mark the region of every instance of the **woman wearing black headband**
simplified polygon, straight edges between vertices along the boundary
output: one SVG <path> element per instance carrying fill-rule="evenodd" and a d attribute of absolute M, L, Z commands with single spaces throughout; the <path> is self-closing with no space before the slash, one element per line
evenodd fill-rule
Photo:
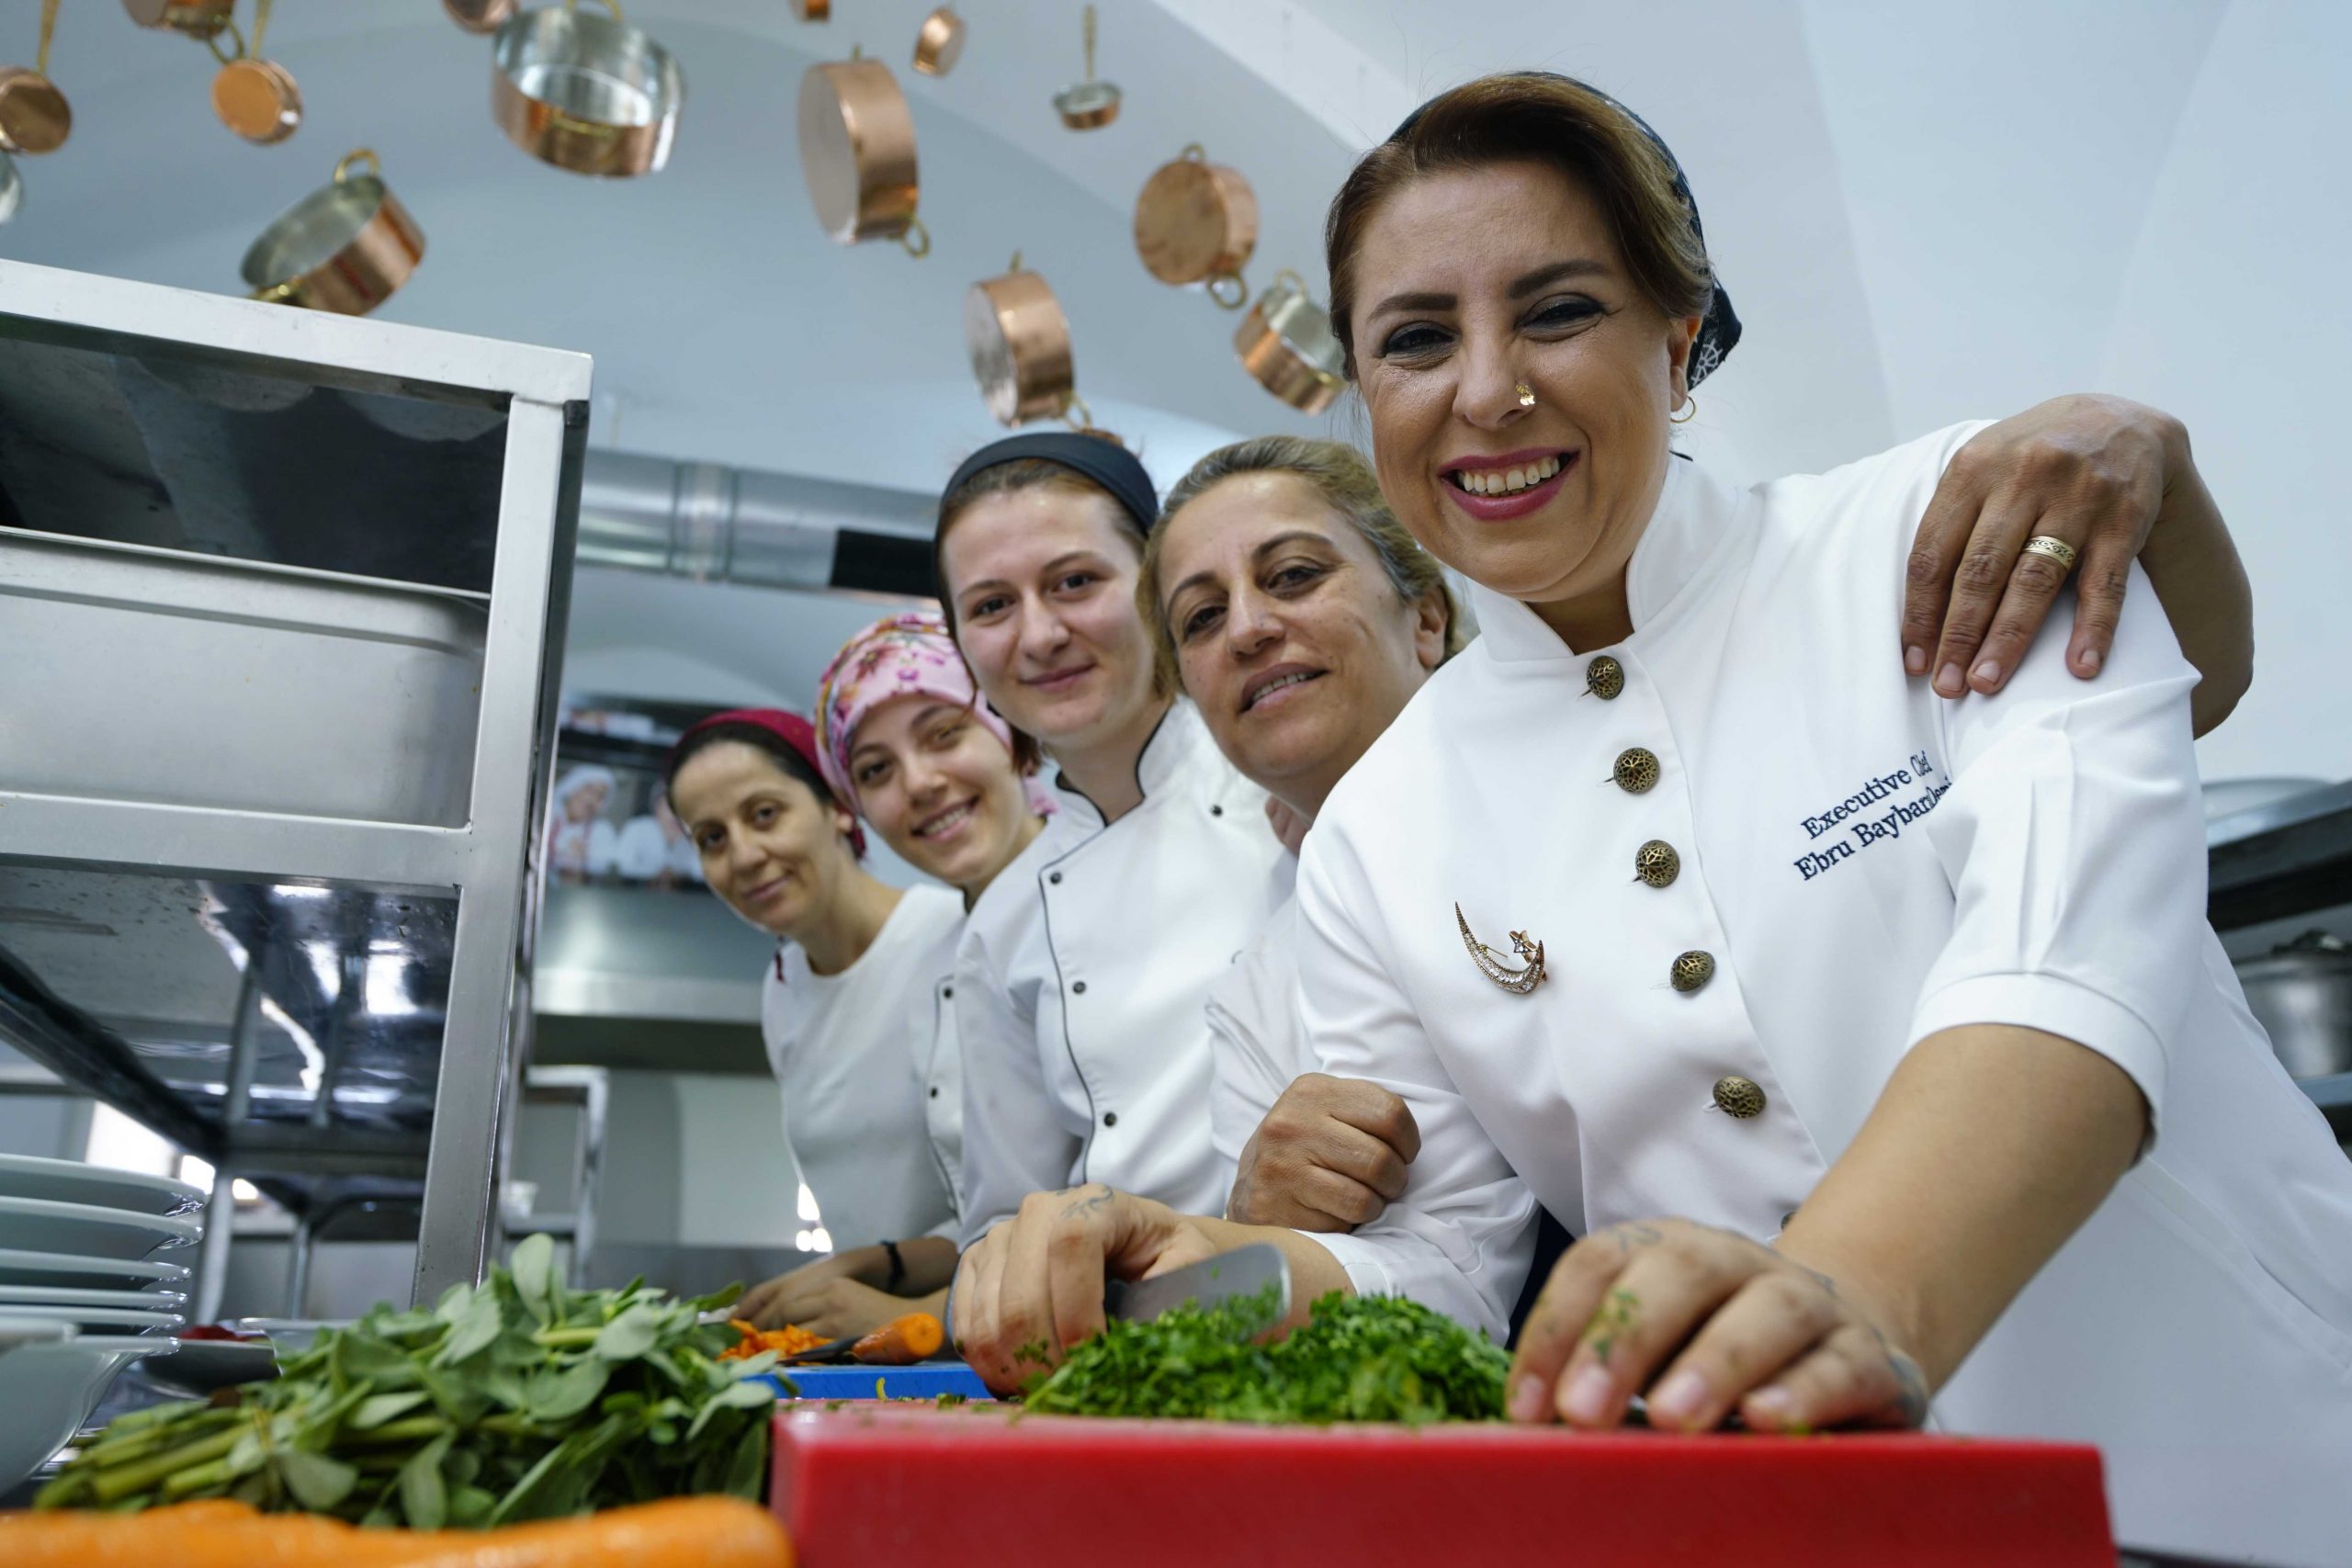
<path fill-rule="evenodd" d="M 1316 1237 L 1190 1217 L 1101 1191 L 1050 1242 L 1057 1277 L 1165 1267 L 1259 1238 L 1285 1248 L 1300 1303 L 1328 1289 L 1399 1290 L 1495 1326 L 1526 1273 L 1527 1229 L 1496 1224 L 1532 1195 L 1583 1237 L 1554 1272 L 1517 1355 L 1508 1395 L 1514 1418 L 1613 1427 L 1641 1394 L 1651 1425 L 1792 1430 L 1860 1421 L 2088 1440 L 2103 1447 L 2119 1537 L 2134 1544 L 2286 1562 L 2340 1558 L 2339 1463 L 2352 1436 L 2352 1168 L 2267 1048 L 2203 915 L 2203 840 L 2190 744 L 2193 674 L 2140 581 L 2105 648 L 2052 624 L 1997 671 L 2006 698 L 1951 697 L 1894 660 L 1914 522 L 1975 464 L 1979 425 L 1947 430 L 1832 473 L 1736 489 L 1669 455 L 1668 420 L 1736 339 L 1680 173 L 1646 129 L 1606 96 L 1558 77 L 1505 76 L 1443 94 L 1357 166 L 1328 228 L 1334 314 L 1367 408 L 1383 491 L 1415 537 L 1471 581 L 1482 638 L 1443 669 L 1325 802 L 1299 868 L 1301 1013 L 1324 1070 L 1384 1085 L 1407 1100 L 1421 1139 L 1408 1190 L 1361 1232 Z M 2161 461 L 2159 535 L 2212 537 L 2219 520 L 2174 426 Z M 1069 1343 L 1100 1317 L 1053 1291 L 991 1330 Z M 2027 539 L 2020 580 L 2064 578 L 2078 545 L 2054 533 Z"/>
<path fill-rule="evenodd" d="M 1134 593 L 1144 538 L 1154 523 L 1158 499 L 1140 462 L 1107 437 L 1058 433 L 1018 435 L 986 447 L 961 467 L 943 495 L 935 553 L 940 598 L 982 694 L 1003 717 L 1042 750 L 1058 808 L 1039 838 L 975 904 L 959 952 L 955 990 L 964 1064 L 964 1234 L 967 1242 L 1014 1213 L 1027 1196 L 1096 1179 L 1196 1212 L 1220 1208 L 1227 1179 L 1212 1144 L 1207 1107 L 1212 1058 L 1204 995 L 1282 896 L 1274 868 L 1286 858 L 1263 817 L 1265 796 L 1221 757 L 1195 711 L 1159 678 Z"/>

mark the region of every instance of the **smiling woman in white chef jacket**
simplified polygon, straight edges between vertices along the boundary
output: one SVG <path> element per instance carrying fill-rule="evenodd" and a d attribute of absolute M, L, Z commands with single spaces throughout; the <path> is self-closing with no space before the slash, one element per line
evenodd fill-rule
<path fill-rule="evenodd" d="M 984 696 L 1042 749 L 1057 809 L 1042 835 L 974 907 L 956 961 L 956 1004 L 965 1065 L 963 1236 L 968 1245 L 1035 1192 L 1097 1179 L 1189 1210 L 1219 1210 L 1228 1177 L 1211 1143 L 1207 1107 L 1212 1062 L 1203 1000 L 1279 898 L 1272 871 L 1284 852 L 1264 819 L 1264 795 L 1219 754 L 1196 711 L 1160 681 L 1133 594 L 1145 535 L 1157 515 L 1157 497 L 1140 462 L 1113 440 L 1058 433 L 1018 435 L 985 447 L 962 465 L 944 493 L 935 550 L 941 599 Z"/>
<path fill-rule="evenodd" d="M 2342 1463 L 2352 1438 L 2352 1167 L 2269 1053 L 2203 916 L 2203 841 L 2189 743 L 2192 675 L 2140 583 L 2091 681 L 2050 628 L 2015 665 L 2002 700 L 1951 699 L 1884 659 L 1904 590 L 1909 526 L 1979 427 L 1947 430 L 1836 472 L 1736 490 L 1668 454 L 1668 420 L 1737 338 L 1672 158 L 1620 105 L 1557 76 L 1494 77 L 1437 98 L 1358 167 L 1331 213 L 1332 302 L 1369 413 L 1383 490 L 1417 538 L 1473 581 L 1481 641 L 1442 670 L 1330 796 L 1306 847 L 1299 882 L 1303 1024 L 1325 1070 L 1389 1086 L 1411 1105 L 1423 1145 L 1404 1198 L 1354 1236 L 1282 1237 L 1302 1289 L 1402 1290 L 1495 1327 L 1524 1269 L 1527 1226 L 1498 1220 L 1528 1191 L 1584 1235 L 1553 1275 L 1512 1368 L 1511 1415 L 1609 1427 L 1642 1393 L 1654 1424 L 1787 1429 L 1866 1420 L 1945 1427 L 2096 1441 L 2104 1450 L 2120 1539 L 2262 1562 L 2343 1562 Z M 1119 1268 L 1182 1263 L 1252 1233 L 1103 1202 L 1102 1247 Z M 2156 507 L 2174 537 L 2218 536 L 2219 519 L 2174 428 Z M 2074 550 L 2034 535 L 2016 570 L 2029 587 L 2062 577 Z"/>

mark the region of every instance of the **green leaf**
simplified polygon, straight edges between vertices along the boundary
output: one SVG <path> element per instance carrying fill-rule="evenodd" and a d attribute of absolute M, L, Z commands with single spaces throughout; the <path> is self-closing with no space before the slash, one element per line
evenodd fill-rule
<path fill-rule="evenodd" d="M 767 1476 L 771 1423 L 756 1419 L 747 1424 L 731 1457 L 723 1489 L 726 1494 L 756 1502 L 762 1501 Z"/>
<path fill-rule="evenodd" d="M 641 1303 L 630 1307 L 605 1326 L 593 1346 L 593 1354 L 608 1361 L 621 1361 L 638 1359 L 655 1348 L 669 1314 L 659 1308 Z"/>
<path fill-rule="evenodd" d="M 435 1365 L 446 1367 L 463 1361 L 487 1348 L 499 1337 L 503 1320 L 496 1293 L 486 1290 L 472 1294 L 459 1315 L 450 1320 L 453 1325 L 450 1337 L 434 1359 Z"/>
<path fill-rule="evenodd" d="M 350 1416 L 347 1424 L 352 1429 L 364 1431 L 375 1428 L 425 1404 L 430 1396 L 426 1391 L 418 1389 L 399 1393 L 373 1394 L 361 1401 Z"/>
<path fill-rule="evenodd" d="M 773 1406 L 777 1399 L 776 1391 L 763 1382 L 747 1381 L 734 1382 L 713 1395 L 705 1403 L 685 1435 L 690 1442 L 716 1413 L 723 1409 L 756 1409 Z"/>
<path fill-rule="evenodd" d="M 368 1382 L 378 1393 L 418 1387 L 417 1365 L 406 1349 L 359 1327 L 334 1335 L 330 1357 L 337 1379 L 346 1385 Z M 288 1381 L 282 1372 L 280 1382 Z"/>
<path fill-rule="evenodd" d="M 457 1435 L 451 1431 L 435 1438 L 411 1457 L 398 1472 L 398 1488 L 407 1526 L 417 1530 L 436 1530 L 443 1528 L 447 1518 L 447 1495 L 440 1468 Z"/>
<path fill-rule="evenodd" d="M 297 1450 L 283 1450 L 273 1455 L 273 1465 L 287 1488 L 306 1511 L 330 1512 L 347 1497 L 357 1482 L 358 1472 L 352 1466 L 321 1454 Z"/>
<path fill-rule="evenodd" d="M 509 1266 L 514 1286 L 526 1310 L 542 1325 L 550 1322 L 563 1289 L 563 1282 L 555 1266 L 553 1240 L 544 1233 L 527 1236 L 514 1247 Z"/>
<path fill-rule="evenodd" d="M 462 1485 L 451 1491 L 448 1506 L 448 1526 L 463 1529 L 480 1529 L 487 1527 L 499 1500 L 496 1495 L 479 1486 Z"/>
<path fill-rule="evenodd" d="M 731 1283 L 722 1289 L 699 1297 L 693 1298 L 683 1303 L 699 1316 L 703 1314 L 734 1304 L 743 1293 L 744 1286 L 740 1283 Z"/>
<path fill-rule="evenodd" d="M 592 1355 L 567 1366 L 550 1367 L 533 1375 L 525 1386 L 522 1412 L 536 1422 L 554 1423 L 571 1419 L 588 1408 L 604 1392 L 611 1377 L 613 1364 Z"/>

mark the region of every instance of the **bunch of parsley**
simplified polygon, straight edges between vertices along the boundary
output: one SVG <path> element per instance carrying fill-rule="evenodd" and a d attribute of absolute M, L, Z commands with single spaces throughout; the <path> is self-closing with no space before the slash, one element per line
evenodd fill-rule
<path fill-rule="evenodd" d="M 544 1235 L 527 1238 L 481 1287 L 453 1286 L 432 1310 L 378 1308 L 349 1328 L 325 1331 L 305 1352 L 281 1360 L 279 1376 L 213 1401 L 167 1404 L 121 1416 L 41 1490 L 36 1506 L 130 1509 L 202 1497 L 235 1497 L 265 1509 L 302 1508 L 367 1524 L 431 1529 L 494 1527 L 689 1493 L 727 1493 L 757 1500 L 766 1471 L 775 1355 L 721 1360 L 736 1332 L 700 1318 L 736 1292 L 684 1302 L 639 1284 L 622 1291 L 569 1291 Z"/>
<path fill-rule="evenodd" d="M 1276 1287 L 1204 1310 L 1189 1303 L 1147 1323 L 1112 1321 L 1102 1335 L 1073 1348 L 1059 1368 L 1033 1383 L 1024 1402 L 1031 1412 L 1081 1415 L 1210 1418 L 1271 1423 L 1396 1422 L 1413 1426 L 1441 1420 L 1500 1418 L 1509 1358 L 1503 1349 L 1437 1312 L 1403 1298 L 1331 1293 L 1314 1303 L 1308 1323 L 1278 1342 L 1258 1342 L 1275 1319 Z"/>

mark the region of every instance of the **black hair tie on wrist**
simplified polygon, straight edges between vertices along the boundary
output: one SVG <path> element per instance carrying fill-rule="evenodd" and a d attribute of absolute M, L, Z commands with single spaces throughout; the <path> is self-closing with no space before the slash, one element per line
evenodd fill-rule
<path fill-rule="evenodd" d="M 888 1293 L 898 1294 L 906 1276 L 906 1267 L 897 1241 L 886 1240 L 880 1244 L 887 1253 L 889 1262 L 889 1273 L 885 1289 Z"/>

